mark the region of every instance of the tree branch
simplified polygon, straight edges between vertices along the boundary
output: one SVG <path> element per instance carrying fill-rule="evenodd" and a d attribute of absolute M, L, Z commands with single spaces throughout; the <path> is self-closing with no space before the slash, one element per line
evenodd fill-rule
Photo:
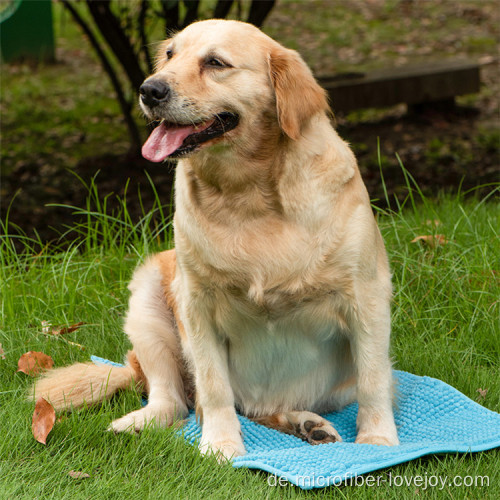
<path fill-rule="evenodd" d="M 196 20 L 198 16 L 199 0 L 184 0 L 184 5 L 186 6 L 187 10 L 183 21 L 182 26 L 185 27 L 190 24 Z"/>
<path fill-rule="evenodd" d="M 253 24 L 258 27 L 261 27 L 265 19 L 274 6 L 276 1 L 277 0 L 253 0 L 251 4 L 247 22 Z"/>
<path fill-rule="evenodd" d="M 180 27 L 179 20 L 179 0 L 160 0 L 162 5 L 163 15 L 165 22 L 165 32 L 167 37 L 171 36 L 172 32 L 178 31 Z"/>
<path fill-rule="evenodd" d="M 138 30 L 140 38 L 141 44 L 141 51 L 143 52 L 146 63 L 148 69 L 148 73 L 153 73 L 153 65 L 149 49 L 148 39 L 145 30 L 145 24 L 146 16 L 148 8 L 148 0 L 142 0 L 141 2 L 139 15 L 138 18 Z"/>
<path fill-rule="evenodd" d="M 120 25 L 120 22 L 112 12 L 110 7 L 111 3 L 107 0 L 87 0 L 87 5 L 96 25 L 122 66 L 130 81 L 135 91 L 138 92 L 140 85 L 144 82 L 145 75 L 140 65 L 129 38 L 125 34 Z"/>
<path fill-rule="evenodd" d="M 232 6 L 234 2 L 234 0 L 218 0 L 214 10 L 213 17 L 217 19 L 225 19 L 229 13 Z"/>
<path fill-rule="evenodd" d="M 140 150 L 141 144 L 141 140 L 137 125 L 132 117 L 131 108 L 131 103 L 127 101 L 119 80 L 109 60 L 100 45 L 92 30 L 69 0 L 61 0 L 62 4 L 70 13 L 75 21 L 86 35 L 100 60 L 102 65 L 110 80 L 118 100 L 123 113 L 131 142 L 130 150 L 136 153 Z"/>

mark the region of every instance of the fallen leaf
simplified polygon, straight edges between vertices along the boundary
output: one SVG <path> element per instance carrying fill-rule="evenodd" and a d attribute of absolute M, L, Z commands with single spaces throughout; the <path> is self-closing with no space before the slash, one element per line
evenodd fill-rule
<path fill-rule="evenodd" d="M 478 388 L 477 391 L 480 394 L 479 399 L 484 400 L 488 392 L 488 389 L 484 389 Z"/>
<path fill-rule="evenodd" d="M 441 225 L 441 221 L 437 220 L 439 219 L 435 219 L 433 220 L 426 220 L 425 224 L 429 226 L 433 226 L 437 227 L 437 226 Z"/>
<path fill-rule="evenodd" d="M 421 241 L 426 244 L 430 247 L 433 248 L 440 245 L 444 245 L 448 243 L 448 241 L 445 236 L 441 234 L 436 234 L 438 235 L 424 235 L 418 236 L 411 241 L 411 243 L 415 243 L 419 241 Z"/>
<path fill-rule="evenodd" d="M 3 361 L 4 360 L 6 359 L 4 351 L 1 342 L 0 345 L 0 357 Z"/>
<path fill-rule="evenodd" d="M 22 372 L 27 374 L 31 376 L 36 376 L 42 371 L 48 370 L 52 368 L 54 363 L 51 357 L 41 352 L 29 351 L 21 356 L 18 362 L 18 372 Z"/>
<path fill-rule="evenodd" d="M 73 332 L 77 330 L 83 325 L 86 324 L 83 322 L 79 322 L 77 323 L 69 326 L 58 328 L 60 329 L 52 329 L 51 334 L 56 335 L 62 335 L 67 334 Z"/>
<path fill-rule="evenodd" d="M 35 439 L 42 444 L 46 444 L 46 440 L 54 425 L 56 418 L 54 409 L 51 404 L 47 402 L 44 398 L 39 398 L 36 403 L 32 419 L 32 432 Z"/>
<path fill-rule="evenodd" d="M 87 473 L 79 471 L 73 471 L 73 470 L 68 473 L 68 475 L 71 477 L 75 479 L 84 479 L 92 477 Z"/>

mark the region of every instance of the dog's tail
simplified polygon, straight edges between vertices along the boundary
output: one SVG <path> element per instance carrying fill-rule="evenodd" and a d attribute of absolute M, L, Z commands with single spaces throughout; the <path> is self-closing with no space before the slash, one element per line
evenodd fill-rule
<path fill-rule="evenodd" d="M 88 406 L 98 403 L 111 396 L 119 390 L 131 388 L 138 386 L 143 390 L 147 390 L 147 382 L 134 351 L 129 351 L 128 356 L 128 363 L 122 367 L 103 365 L 96 365 L 92 363 L 79 363 L 50 371 L 35 382 L 29 395 L 30 399 L 37 400 L 41 397 L 45 398 L 57 411 L 76 409 L 83 406 Z"/>

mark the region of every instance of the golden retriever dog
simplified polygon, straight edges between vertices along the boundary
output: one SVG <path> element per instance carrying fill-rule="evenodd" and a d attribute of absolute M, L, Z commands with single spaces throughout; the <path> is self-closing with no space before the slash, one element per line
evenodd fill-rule
<path fill-rule="evenodd" d="M 356 442 L 381 445 L 399 444 L 392 408 L 393 384 L 389 353 L 391 284 L 387 255 L 352 151 L 331 126 L 327 96 L 297 52 L 288 50 L 251 25 L 235 21 L 213 20 L 197 22 L 162 43 L 155 71 L 141 86 L 140 106 L 149 119 L 160 123 L 143 146 L 143 155 L 155 163 L 177 157 L 174 228 L 175 248 L 152 256 L 135 271 L 130 286 L 131 296 L 124 328 L 133 346 L 125 368 L 79 364 L 52 371 L 35 384 L 34 397 L 45 397 L 59 410 L 94 403 L 131 384 L 141 384 L 148 394 L 148 405 L 112 422 L 109 430 L 138 432 L 147 425 L 168 426 L 185 417 L 194 405 L 202 423 L 201 452 L 217 454 L 219 461 L 246 454 L 236 411 L 266 426 L 298 436 L 312 444 L 342 441 L 333 425 L 317 413 L 333 412 L 356 400 L 359 404 Z"/>

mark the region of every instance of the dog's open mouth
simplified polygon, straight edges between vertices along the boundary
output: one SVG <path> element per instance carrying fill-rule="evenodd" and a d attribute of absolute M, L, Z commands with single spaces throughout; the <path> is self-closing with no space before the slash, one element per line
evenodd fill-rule
<path fill-rule="evenodd" d="M 237 114 L 227 112 L 223 112 L 211 119 L 202 123 L 194 125 L 184 125 L 163 121 L 152 132 L 142 148 L 142 155 L 151 162 L 160 162 L 168 158 L 177 158 L 195 150 L 203 143 L 220 136 L 233 129 L 238 125 L 239 118 Z"/>

